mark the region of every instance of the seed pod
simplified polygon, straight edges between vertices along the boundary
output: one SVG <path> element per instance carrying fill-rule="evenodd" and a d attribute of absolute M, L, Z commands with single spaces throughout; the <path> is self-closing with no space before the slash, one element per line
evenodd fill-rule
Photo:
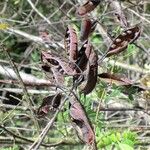
<path fill-rule="evenodd" d="M 81 33 L 80 40 L 83 41 L 87 40 L 89 36 L 94 30 L 96 26 L 96 21 L 92 22 L 90 19 L 86 18 L 84 18 L 83 20 L 82 18 L 81 27 Z"/>
<path fill-rule="evenodd" d="M 95 150 L 96 149 L 95 138 L 94 132 L 90 123 L 82 106 L 76 98 L 72 97 L 69 101 L 70 102 L 69 106 L 70 105 L 69 109 L 70 113 L 70 117 L 71 117 L 72 124 L 77 133 L 78 137 L 79 135 L 80 140 L 81 140 L 85 143 L 92 146 L 95 146 Z"/>
<path fill-rule="evenodd" d="M 41 116 L 47 115 L 50 110 L 54 110 L 55 111 L 59 106 L 60 105 L 62 96 L 61 93 L 57 93 L 57 94 L 49 96 L 48 96 L 44 98 L 42 103 L 38 110 L 37 114 Z"/>
<path fill-rule="evenodd" d="M 78 46 L 77 37 L 75 30 L 76 29 L 74 29 L 70 26 L 68 26 L 66 31 L 64 43 L 65 47 L 66 50 L 68 55 L 69 55 L 69 59 L 71 62 L 75 62 L 77 60 L 78 54 L 78 48 L 77 50 Z"/>
<path fill-rule="evenodd" d="M 107 57 L 108 57 L 114 54 L 117 54 L 123 51 L 127 48 L 128 44 L 130 44 L 134 42 L 140 35 L 141 31 L 139 27 L 138 26 L 134 26 L 136 27 L 131 28 L 127 30 L 126 30 L 115 39 L 111 45 L 108 50 Z"/>
<path fill-rule="evenodd" d="M 78 58 L 76 63 L 79 68 L 79 71 L 84 71 L 86 66 L 91 52 L 92 46 L 89 41 L 86 41 L 82 46 L 79 52 Z"/>
<path fill-rule="evenodd" d="M 92 50 L 91 55 L 90 53 L 89 61 L 87 65 L 87 68 L 85 72 L 85 77 L 83 82 L 81 83 L 80 88 L 81 92 L 85 94 L 86 95 L 88 94 L 95 88 L 97 81 L 98 65 L 97 60 L 98 62 L 98 57 L 96 53 Z"/>
<path fill-rule="evenodd" d="M 78 57 L 76 64 L 76 72 L 79 73 L 83 73 L 85 71 L 88 61 L 89 57 L 91 52 L 92 46 L 87 40 L 82 46 L 79 52 Z M 77 75 L 73 77 L 73 82 L 77 84 L 77 85 L 81 83 L 79 82 L 83 82 L 82 81 L 83 76 L 81 75 Z"/>
<path fill-rule="evenodd" d="M 78 10 L 77 9 L 77 14 L 81 16 L 82 16 L 90 12 L 95 9 L 100 2 L 102 0 L 90 0 L 88 1 L 84 4 L 85 5 L 80 6 Z"/>
<path fill-rule="evenodd" d="M 57 67 L 59 71 L 60 69 L 61 71 L 64 75 L 72 75 L 70 76 L 76 75 L 76 71 L 74 69 L 74 65 L 71 63 L 69 63 L 57 56 L 48 52 L 44 52 L 44 50 L 41 54 L 41 59 L 43 63 L 48 65 L 52 67 Z"/>

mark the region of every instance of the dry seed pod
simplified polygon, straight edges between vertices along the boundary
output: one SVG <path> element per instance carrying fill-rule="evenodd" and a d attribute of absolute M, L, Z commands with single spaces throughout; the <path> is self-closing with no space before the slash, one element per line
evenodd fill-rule
<path fill-rule="evenodd" d="M 115 39 L 111 45 L 108 50 L 107 57 L 111 56 L 111 55 L 120 53 L 121 52 L 127 48 L 128 44 L 130 44 L 134 42 L 140 35 L 141 31 L 140 27 L 136 26 L 132 28 L 126 30 Z"/>
<path fill-rule="evenodd" d="M 85 5 L 80 6 L 78 10 L 77 9 L 77 14 L 81 16 L 82 16 L 90 12 L 95 9 L 100 2 L 100 0 L 90 0 L 88 1 L 84 4 Z"/>
<path fill-rule="evenodd" d="M 131 85 L 134 83 L 132 81 L 127 78 L 120 77 L 119 75 L 107 73 L 102 73 L 97 76 L 104 81 L 112 84 L 113 83 L 117 85 Z"/>
<path fill-rule="evenodd" d="M 98 65 L 97 60 L 98 62 L 98 57 L 96 53 L 92 50 L 91 54 L 90 55 L 89 60 L 86 71 L 85 72 L 85 78 L 83 82 L 81 83 L 80 88 L 81 92 L 85 94 L 86 95 L 90 93 L 95 88 L 97 81 Z"/>
<path fill-rule="evenodd" d="M 55 55 L 48 52 L 46 52 L 42 51 L 41 56 L 42 61 L 43 63 L 51 66 L 52 67 L 56 67 L 59 69 L 57 70 L 62 70 L 63 74 L 68 75 L 76 75 L 76 71 L 74 69 L 74 65 L 71 63 L 69 63 L 57 56 L 55 56 Z"/>
<path fill-rule="evenodd" d="M 80 139 L 85 143 L 89 145 L 94 146 L 95 150 L 96 148 L 95 139 L 95 135 L 91 125 L 82 106 L 78 101 L 76 98 L 73 97 L 69 100 L 70 104 L 70 108 L 69 106 L 71 120 L 74 128 L 76 131 Z"/>
<path fill-rule="evenodd" d="M 86 41 L 82 46 L 79 52 L 78 58 L 76 63 L 79 68 L 79 71 L 84 71 L 86 66 L 91 52 L 92 46 L 89 41 Z"/>
<path fill-rule="evenodd" d="M 91 52 L 92 46 L 89 42 L 90 41 L 86 41 L 82 46 L 78 54 L 78 58 L 76 64 L 76 72 L 79 73 L 83 73 L 85 71 L 88 61 L 89 57 Z M 78 84 L 81 82 L 82 77 L 81 76 L 83 75 L 79 76 L 81 75 L 76 75 L 75 77 L 74 75 L 73 82 L 74 82 Z"/>
<path fill-rule="evenodd" d="M 49 66 L 45 64 L 41 66 L 44 71 L 49 72 L 50 72 L 50 66 Z"/>
<path fill-rule="evenodd" d="M 89 36 L 94 30 L 96 26 L 96 22 L 95 21 L 93 22 L 89 19 L 88 18 L 84 18 L 83 20 L 82 18 L 81 27 L 81 33 L 80 40 L 83 41 L 87 40 Z"/>
<path fill-rule="evenodd" d="M 111 84 L 113 83 L 119 86 L 123 86 L 126 87 L 126 93 L 128 89 L 129 90 L 131 91 L 134 90 L 136 92 L 145 91 L 146 89 L 146 88 L 140 85 L 136 85 L 133 81 L 127 78 L 118 76 L 119 75 L 107 73 L 101 73 L 103 74 L 99 74 L 98 77 L 105 82 L 111 83 Z"/>
<path fill-rule="evenodd" d="M 77 35 L 75 31 L 75 29 L 74 29 L 70 26 L 68 26 L 66 31 L 64 43 L 65 47 L 66 50 L 68 55 L 69 55 L 69 59 L 71 62 L 75 62 L 77 60 L 78 54 L 78 48 L 77 50 L 78 44 Z"/>
<path fill-rule="evenodd" d="M 41 116 L 43 116 L 47 114 L 49 114 L 47 113 L 51 110 L 54 110 L 58 108 L 61 102 L 62 95 L 59 93 L 57 93 L 57 94 L 49 96 L 48 96 L 44 98 L 42 103 L 38 110 L 37 114 Z"/>

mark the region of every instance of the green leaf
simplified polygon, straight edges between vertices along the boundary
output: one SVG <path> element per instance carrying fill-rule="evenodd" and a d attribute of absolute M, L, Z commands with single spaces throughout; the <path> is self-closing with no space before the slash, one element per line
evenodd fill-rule
<path fill-rule="evenodd" d="M 131 146 L 127 145 L 128 144 L 119 143 L 119 146 L 120 150 L 134 150 Z"/>

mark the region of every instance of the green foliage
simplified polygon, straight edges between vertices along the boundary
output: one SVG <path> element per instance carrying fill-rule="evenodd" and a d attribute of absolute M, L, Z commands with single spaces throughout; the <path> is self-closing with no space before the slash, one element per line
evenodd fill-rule
<path fill-rule="evenodd" d="M 14 5 L 16 5 L 20 3 L 20 0 L 13 0 Z"/>
<path fill-rule="evenodd" d="M 138 49 L 134 44 L 129 44 L 127 49 L 124 53 L 123 58 L 126 59 L 127 59 L 131 56 L 135 54 L 137 54 L 135 53 L 139 50 Z"/>
<path fill-rule="evenodd" d="M 40 59 L 39 51 L 38 50 L 34 50 L 31 54 L 31 63 L 38 62 Z"/>
<path fill-rule="evenodd" d="M 109 149 L 110 144 L 112 147 L 114 144 L 117 149 L 118 150 L 133 150 L 134 148 L 135 143 L 136 145 L 136 139 L 137 135 L 133 132 L 128 130 L 126 130 L 122 133 L 117 130 L 118 131 L 112 130 L 114 131 L 109 130 L 111 131 L 103 132 L 97 132 L 97 141 L 98 145 L 97 143 L 99 149 L 104 148 L 106 148 L 106 150 L 107 150 L 108 147 Z"/>
<path fill-rule="evenodd" d="M 134 148 L 126 144 L 120 143 L 119 144 L 119 150 L 134 150 Z"/>
<path fill-rule="evenodd" d="M 5 148 L 0 148 L 0 150 L 19 150 L 20 149 L 19 146 L 15 145 L 13 147 Z"/>
<path fill-rule="evenodd" d="M 115 37 L 121 33 L 121 27 L 119 26 L 117 26 L 112 32 L 111 34 L 115 36 Z"/>

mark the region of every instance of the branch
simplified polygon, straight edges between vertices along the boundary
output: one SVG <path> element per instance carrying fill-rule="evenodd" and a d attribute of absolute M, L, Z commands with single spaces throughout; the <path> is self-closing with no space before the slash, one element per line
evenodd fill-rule
<path fill-rule="evenodd" d="M 28 83 L 39 84 L 51 83 L 47 80 L 43 79 L 39 79 L 36 77 L 32 75 L 24 73 L 24 72 L 21 71 L 19 72 L 20 76 L 21 77 L 23 82 L 27 83 L 30 82 Z M 0 64 L 0 74 L 11 79 L 18 79 L 16 72 L 12 69 L 8 67 L 4 66 L 1 66 Z"/>
<path fill-rule="evenodd" d="M 109 0 L 110 4 L 111 2 L 110 6 L 114 11 L 115 13 L 113 14 L 115 14 L 117 18 L 120 23 L 121 27 L 126 28 L 128 25 L 126 17 L 122 9 L 121 4 L 118 0 Z"/>
<path fill-rule="evenodd" d="M 40 87 L 47 86 L 51 86 L 56 87 L 56 85 L 52 84 L 48 81 L 44 82 L 40 82 L 40 78 L 38 81 L 37 79 L 37 82 L 23 81 L 24 85 L 27 86 L 36 86 Z M 19 85 L 20 84 L 18 80 L 0 80 L 0 83 L 5 84 Z"/>
<path fill-rule="evenodd" d="M 15 34 L 15 35 L 19 35 L 28 39 L 29 40 L 33 41 L 39 44 L 43 45 L 47 48 L 48 47 L 44 40 L 41 38 L 37 36 L 35 36 L 31 34 L 29 34 L 20 30 L 15 29 L 10 27 L 11 28 L 9 28 L 6 30 L 0 30 L 6 33 Z M 58 48 L 58 46 L 64 49 L 63 43 L 62 45 L 60 42 L 55 43 L 54 41 L 52 44 L 51 42 L 51 47 L 55 49 L 56 48 Z M 50 43 L 49 44 L 50 46 Z"/>
<path fill-rule="evenodd" d="M 60 145 L 64 144 L 62 145 L 75 145 L 79 144 L 79 142 L 73 138 L 60 138 L 62 139 L 58 138 L 49 138 L 49 142 L 50 140 L 52 144 L 46 144 L 42 143 L 41 146 L 47 147 L 51 147 Z M 9 138 L 5 137 L 4 139 L 4 137 L 0 137 L 0 144 L 3 143 L 5 143 L 7 139 L 7 143 L 8 141 L 8 140 L 13 142 L 14 143 L 15 138 L 17 138 L 21 140 L 20 142 L 23 141 L 26 143 L 30 143 L 34 142 L 33 140 L 20 136 L 15 134 L 11 131 L 7 129 L 2 125 L 0 125 L 0 129 L 1 128 L 5 131 L 14 138 Z"/>
<path fill-rule="evenodd" d="M 31 94 L 51 94 L 52 92 L 51 90 L 51 92 L 47 90 L 37 90 L 31 89 L 27 89 L 27 92 Z M 16 93 L 23 93 L 23 89 L 13 88 L 0 88 L 0 91 L 6 91 Z M 54 94 L 54 93 L 53 92 L 53 94 Z"/>
<path fill-rule="evenodd" d="M 128 64 L 120 62 L 114 60 L 110 60 L 107 58 L 106 58 L 102 61 L 107 62 L 111 65 L 114 66 L 122 67 L 121 68 L 129 70 L 143 74 L 149 74 L 150 72 L 150 70 L 141 68 L 137 66 L 135 66 Z"/>

